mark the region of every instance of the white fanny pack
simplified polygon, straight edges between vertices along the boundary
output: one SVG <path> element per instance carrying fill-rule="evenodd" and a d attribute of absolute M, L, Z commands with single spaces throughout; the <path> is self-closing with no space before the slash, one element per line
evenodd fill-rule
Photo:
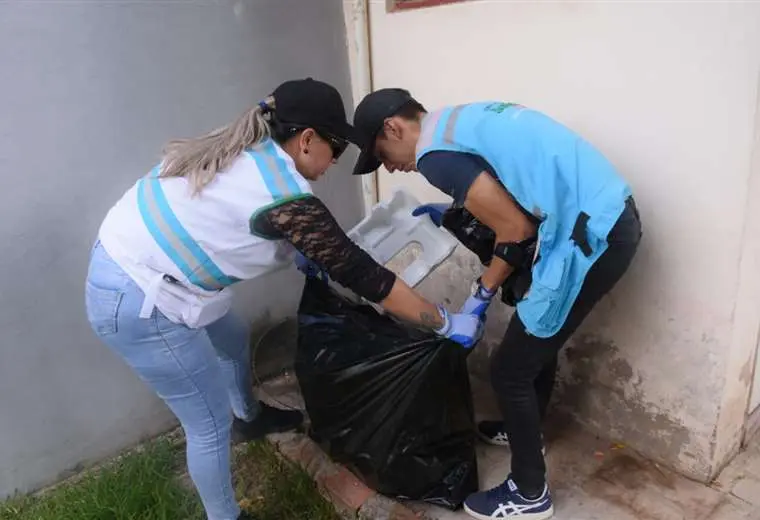
<path fill-rule="evenodd" d="M 194 329 L 204 327 L 216 321 L 228 313 L 232 305 L 233 297 L 232 289 L 228 287 L 218 291 L 208 291 L 195 286 L 190 286 L 180 283 L 171 276 L 161 274 L 154 277 L 145 293 L 145 297 L 140 314 L 140 318 L 150 318 L 155 307 L 171 321 Z"/>

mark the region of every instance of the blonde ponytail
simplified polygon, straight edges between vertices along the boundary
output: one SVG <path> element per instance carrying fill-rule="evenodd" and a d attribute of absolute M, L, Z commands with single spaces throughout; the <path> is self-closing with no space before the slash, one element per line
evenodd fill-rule
<path fill-rule="evenodd" d="M 164 147 L 162 167 L 160 177 L 186 177 L 193 190 L 196 195 L 215 178 L 216 174 L 230 166 L 235 159 L 247 148 L 251 147 L 271 136 L 271 130 L 265 114 L 274 108 L 274 98 L 270 96 L 261 103 L 248 110 L 234 121 L 201 137 L 171 141 Z"/>

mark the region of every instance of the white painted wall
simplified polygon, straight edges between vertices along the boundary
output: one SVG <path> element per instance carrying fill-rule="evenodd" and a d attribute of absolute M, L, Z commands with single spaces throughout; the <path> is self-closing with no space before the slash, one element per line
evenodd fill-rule
<path fill-rule="evenodd" d="M 760 3 L 616 3 L 472 1 L 405 12 L 387 13 L 384 0 L 370 0 L 370 27 L 374 87 L 403 86 L 430 110 L 445 104 L 488 99 L 515 101 L 540 109 L 581 133 L 600 148 L 631 182 L 644 219 L 645 237 L 631 271 L 578 334 L 563 372 L 566 399 L 582 421 L 698 478 L 707 478 L 735 448 L 749 397 L 749 370 L 760 318 L 760 265 L 756 251 L 760 235 L 745 223 L 760 198 L 758 182 L 750 182 L 751 165 L 760 63 Z M 393 185 L 408 186 L 423 200 L 447 200 L 418 175 L 380 173 L 380 197 L 387 197 Z"/>

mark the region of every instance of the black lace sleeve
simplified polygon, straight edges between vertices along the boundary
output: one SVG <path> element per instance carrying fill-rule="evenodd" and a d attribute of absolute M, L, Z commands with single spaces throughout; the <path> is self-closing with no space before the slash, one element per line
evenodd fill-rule
<path fill-rule="evenodd" d="M 396 275 L 385 267 L 380 265 L 346 235 L 323 202 L 314 196 L 289 201 L 269 210 L 262 216 L 278 235 L 292 243 L 306 257 L 323 266 L 334 280 L 372 302 L 379 302 L 387 297 L 396 279 Z"/>

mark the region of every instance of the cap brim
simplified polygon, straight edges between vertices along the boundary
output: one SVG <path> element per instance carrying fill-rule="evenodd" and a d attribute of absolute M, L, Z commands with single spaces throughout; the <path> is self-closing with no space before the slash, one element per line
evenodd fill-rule
<path fill-rule="evenodd" d="M 361 145 L 357 130 L 351 125 L 346 122 L 338 127 L 332 129 L 332 133 L 337 137 L 341 138 L 358 146 L 362 146 Z"/>
<path fill-rule="evenodd" d="M 376 170 L 380 167 L 381 163 L 369 149 L 362 149 L 353 171 L 353 175 L 362 175 L 370 173 Z"/>

